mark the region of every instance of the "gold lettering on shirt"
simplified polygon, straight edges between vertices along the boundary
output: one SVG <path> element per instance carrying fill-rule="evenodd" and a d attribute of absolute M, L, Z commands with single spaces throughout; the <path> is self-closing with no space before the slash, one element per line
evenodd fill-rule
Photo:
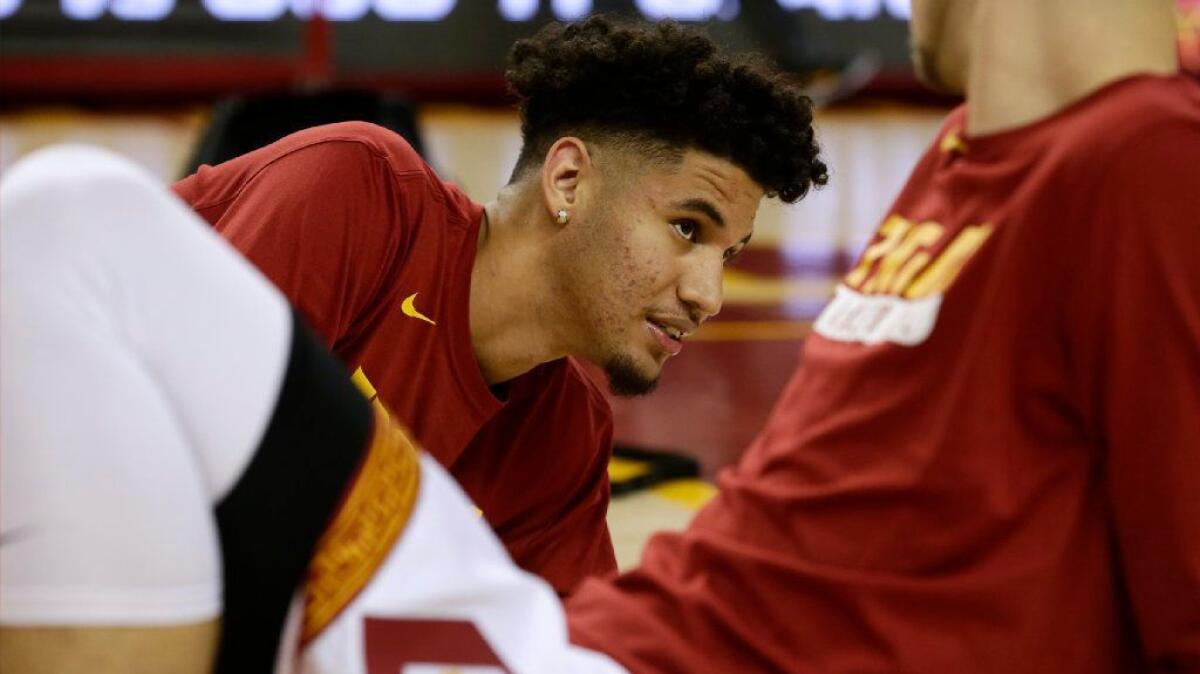
<path fill-rule="evenodd" d="M 919 249 L 933 245 L 943 237 L 944 229 L 941 225 L 934 222 L 926 222 L 908 228 L 903 241 L 884 256 L 876 272 L 862 287 L 862 291 L 868 293 L 876 292 L 895 293 L 901 288 L 894 288 L 906 275 L 909 281 L 917 271 L 909 266 Z M 910 267 L 898 278 L 897 276 L 902 267 Z"/>
<path fill-rule="evenodd" d="M 936 259 L 902 292 L 902 296 L 909 299 L 923 298 L 935 294 L 942 294 L 952 283 L 964 266 L 975 254 L 989 237 L 993 230 L 992 226 L 986 225 L 967 226 Z"/>
<path fill-rule="evenodd" d="M 864 251 L 862 258 L 837 289 L 834 297 L 814 323 L 813 332 L 831 340 L 871 345 L 887 343 L 905 347 L 921 345 L 933 333 L 945 293 L 969 260 L 976 254 L 992 233 L 993 226 L 986 224 L 968 226 L 956 233 L 950 232 L 940 223 L 929 221 L 917 223 L 895 214 L 884 220 L 874 242 Z"/>
<path fill-rule="evenodd" d="M 876 262 L 899 245 L 912 225 L 910 221 L 898 215 L 892 215 L 880 226 L 879 233 L 880 239 L 872 244 L 865 250 L 859 264 L 846 276 L 845 283 L 851 287 L 856 287 L 865 279 Z"/>
<path fill-rule="evenodd" d="M 970 260 L 991 234 L 992 226 L 984 224 L 965 227 L 936 257 L 932 252 L 948 235 L 945 226 L 933 221 L 916 223 L 899 215 L 891 215 L 880 227 L 877 240 L 867 247 L 857 265 L 845 278 L 844 285 L 862 294 L 885 294 L 911 299 L 917 299 L 943 293 L 951 284 L 966 263 Z"/>

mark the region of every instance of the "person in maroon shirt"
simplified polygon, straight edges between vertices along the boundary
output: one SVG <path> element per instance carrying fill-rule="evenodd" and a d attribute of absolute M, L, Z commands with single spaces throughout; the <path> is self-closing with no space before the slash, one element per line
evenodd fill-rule
<path fill-rule="evenodd" d="M 682 340 L 722 306 L 722 268 L 749 240 L 758 204 L 766 194 L 792 203 L 826 175 L 814 141 L 810 101 L 792 84 L 750 61 L 724 55 L 701 33 L 672 24 L 621 24 L 597 16 L 579 24 L 551 26 L 514 46 L 506 76 L 520 103 L 524 144 L 510 183 L 487 205 L 480 206 L 437 176 L 398 135 L 365 123 L 346 123 L 310 129 L 180 181 L 173 190 L 278 285 L 364 388 L 407 425 L 471 496 L 519 565 L 546 578 L 562 594 L 588 574 L 616 571 L 606 520 L 611 411 L 572 357 L 581 357 L 604 367 L 614 392 L 633 395 L 650 391 L 665 360 L 682 349 Z"/>
<path fill-rule="evenodd" d="M 952 113 L 806 342 L 801 364 L 762 432 L 737 465 L 720 476 L 720 492 L 684 532 L 651 539 L 638 569 L 611 581 L 586 580 L 567 603 L 574 642 L 609 654 L 635 674 L 707 672 L 1069 674 L 1200 671 L 1200 84 L 1176 72 L 1171 5 L 1163 0 L 926 0 L 913 3 L 912 32 L 918 69 L 926 79 L 966 94 L 966 105 Z"/>

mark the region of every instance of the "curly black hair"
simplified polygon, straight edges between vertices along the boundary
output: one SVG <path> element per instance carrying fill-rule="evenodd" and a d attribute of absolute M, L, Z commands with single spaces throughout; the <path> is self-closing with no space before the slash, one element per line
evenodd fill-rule
<path fill-rule="evenodd" d="M 514 176 L 539 163 L 552 143 L 563 135 L 576 135 L 587 141 L 613 137 L 666 148 L 669 156 L 681 157 L 685 149 L 696 148 L 727 159 L 747 172 L 769 194 L 791 204 L 804 196 L 811 185 L 825 185 L 828 169 L 819 157 L 812 126 L 812 101 L 780 73 L 753 57 L 724 55 L 703 32 L 669 21 L 658 23 L 624 23 L 599 15 L 575 24 L 549 24 L 532 37 L 514 43 L 506 73 L 511 91 L 519 98 L 524 143 Z"/>

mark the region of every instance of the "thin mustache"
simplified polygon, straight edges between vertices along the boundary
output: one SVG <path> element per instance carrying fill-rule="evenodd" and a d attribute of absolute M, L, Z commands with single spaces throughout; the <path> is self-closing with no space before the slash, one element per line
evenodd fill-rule
<path fill-rule="evenodd" d="M 668 311 L 662 311 L 650 310 L 647 315 L 663 321 L 676 321 L 687 324 L 687 332 L 697 330 L 703 321 L 703 320 L 691 312 L 684 314 Z"/>

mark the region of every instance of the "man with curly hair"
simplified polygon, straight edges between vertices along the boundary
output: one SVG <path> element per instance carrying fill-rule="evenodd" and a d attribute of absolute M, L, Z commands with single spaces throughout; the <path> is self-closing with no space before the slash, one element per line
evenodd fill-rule
<path fill-rule="evenodd" d="M 912 32 L 916 67 L 926 80 L 966 95 L 966 104 L 951 114 L 806 342 L 802 363 L 764 429 L 737 466 L 722 475 L 719 495 L 682 534 L 652 538 L 638 569 L 611 583 L 588 580 L 567 603 L 575 641 L 610 654 L 636 674 L 713 672 L 1063 674 L 1200 672 L 1200 264 L 1200 85 L 1177 70 L 1172 9 L 1166 0 L 921 0 L 913 3 Z"/>
<path fill-rule="evenodd" d="M 672 23 L 624 25 L 596 16 L 579 24 L 551 26 L 514 46 L 507 76 L 520 104 L 524 145 L 511 180 L 494 200 L 482 206 L 436 176 L 399 135 L 363 122 L 312 128 L 215 167 L 206 166 L 174 186 L 175 192 L 274 281 L 368 392 L 397 414 L 468 492 L 516 561 L 566 594 L 583 576 L 616 571 L 606 520 L 612 411 L 573 359 L 581 357 L 605 368 L 613 391 L 629 396 L 651 390 L 666 359 L 680 352 L 688 335 L 722 307 L 722 266 L 750 240 L 757 206 L 766 193 L 792 203 L 826 176 L 814 143 L 810 102 L 798 89 L 764 67 L 723 54 L 701 33 Z"/>

